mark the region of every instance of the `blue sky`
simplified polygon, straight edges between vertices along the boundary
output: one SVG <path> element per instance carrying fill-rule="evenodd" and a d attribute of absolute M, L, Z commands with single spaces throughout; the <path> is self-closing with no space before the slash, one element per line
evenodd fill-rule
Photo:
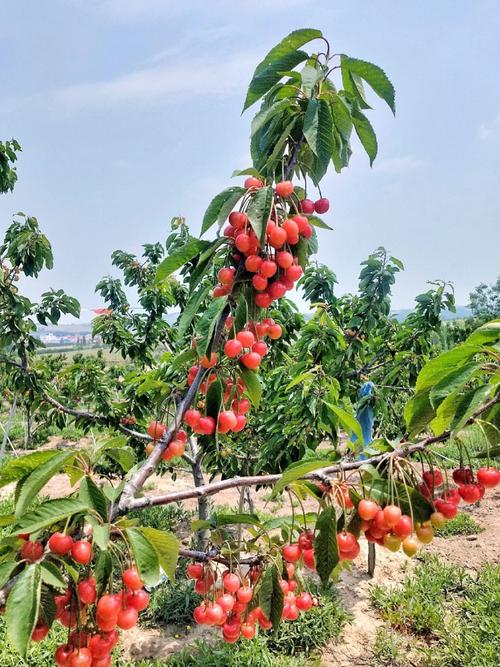
<path fill-rule="evenodd" d="M 231 183 L 232 169 L 249 166 L 248 143 L 251 110 L 240 116 L 245 90 L 256 63 L 287 33 L 299 27 L 320 27 L 336 51 L 375 62 L 387 71 L 397 90 L 397 117 L 376 97 L 371 118 L 379 138 L 379 155 L 372 169 L 358 146 L 349 169 L 340 175 L 328 174 L 323 190 L 333 205 L 327 217 L 335 232 L 320 231 L 320 260 L 337 272 L 341 291 L 355 291 L 360 261 L 382 244 L 407 266 L 394 291 L 394 307 L 408 307 L 429 279 L 442 278 L 455 282 L 458 303 L 466 304 L 469 290 L 481 281 L 492 282 L 500 271 L 499 251 L 500 209 L 500 87 L 497 80 L 500 61 L 500 6 L 496 0 L 422 0 L 415 2 L 353 0 L 344 3 L 333 0 L 174 1 L 166 0 L 3 0 L 2 5 L 3 32 L 0 47 L 3 81 L 0 93 L 0 138 L 17 137 L 24 149 L 18 164 L 19 181 L 14 193 L 0 197 L 0 232 L 18 209 L 36 216 L 55 247 L 55 269 L 25 287 L 33 298 L 46 288 L 62 286 L 87 308 L 101 305 L 93 290 L 97 281 L 110 270 L 110 254 L 116 248 L 138 252 L 142 243 L 166 238 L 170 217 L 184 214 L 197 232 L 203 212 L 212 196 Z"/>

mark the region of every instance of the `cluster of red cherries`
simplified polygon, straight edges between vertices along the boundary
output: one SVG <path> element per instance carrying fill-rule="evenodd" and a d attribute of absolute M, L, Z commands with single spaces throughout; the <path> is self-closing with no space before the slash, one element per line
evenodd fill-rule
<path fill-rule="evenodd" d="M 179 429 L 163 452 L 161 458 L 165 461 L 169 461 L 175 457 L 181 457 L 184 453 L 187 440 L 187 433 L 183 429 Z M 146 445 L 146 452 L 148 456 L 151 454 L 157 442 L 163 438 L 166 432 L 168 427 L 164 424 L 158 421 L 151 421 L 148 428 L 148 433 L 152 440 L 151 442 Z"/>
<path fill-rule="evenodd" d="M 191 563 L 187 569 L 188 576 L 195 580 L 195 590 L 204 597 L 203 602 L 194 609 L 193 616 L 197 624 L 221 627 L 223 639 L 229 643 L 234 643 L 241 638 L 250 640 L 255 637 L 257 626 L 264 630 L 270 630 L 273 624 L 266 616 L 260 606 L 251 606 L 254 595 L 254 587 L 260 576 L 260 567 L 250 567 L 246 577 L 231 571 L 220 572 L 200 563 Z M 317 601 L 306 591 L 297 591 L 299 585 L 295 577 L 295 566 L 288 561 L 285 565 L 287 578 L 279 581 L 284 594 L 284 602 L 282 620 L 297 620 L 300 611 L 307 612 Z"/>
<path fill-rule="evenodd" d="M 235 241 L 231 259 L 234 265 L 220 269 L 218 276 L 220 284 L 216 286 L 213 292 L 214 298 L 230 294 L 237 278 L 237 269 L 244 257 L 245 272 L 241 276 L 241 281 L 251 281 L 255 296 L 255 304 L 261 308 L 268 308 L 272 302 L 281 298 L 292 289 L 303 273 L 296 252 L 300 238 L 309 239 L 313 232 L 307 216 L 300 213 L 326 212 L 329 208 L 329 201 L 323 197 L 315 203 L 307 199 L 298 202 L 300 209 L 295 206 L 297 213 L 289 216 L 280 208 L 281 214 L 276 206 L 267 224 L 263 248 L 251 226 L 248 215 L 245 211 L 234 211 L 229 215 L 228 224 L 224 229 L 224 235 Z M 277 201 L 290 201 L 294 191 L 294 184 L 289 180 L 276 183 L 275 190 Z M 251 176 L 243 183 L 248 190 L 257 190 L 264 186 L 261 180 Z"/>
<path fill-rule="evenodd" d="M 56 611 L 55 620 L 68 629 L 68 639 L 66 643 L 59 646 L 55 653 L 55 662 L 58 667 L 110 667 L 112 658 L 111 654 L 119 639 L 118 630 L 128 630 L 136 625 L 139 613 L 147 608 L 149 601 L 149 596 L 135 567 L 131 566 L 122 573 L 123 588 L 120 592 L 101 595 L 99 599 L 95 578 L 89 574 L 86 567 L 85 574 L 78 582 L 68 587 L 65 592 L 54 597 Z M 75 540 L 72 536 L 56 531 L 48 539 L 46 547 L 39 541 L 29 541 L 29 535 L 18 535 L 24 542 L 20 551 L 21 558 L 29 562 L 38 562 L 44 554 L 70 558 L 78 565 L 88 566 L 93 557 L 92 544 L 86 540 Z M 32 634 L 32 641 L 38 642 L 46 638 L 50 629 L 44 618 L 40 617 Z"/>

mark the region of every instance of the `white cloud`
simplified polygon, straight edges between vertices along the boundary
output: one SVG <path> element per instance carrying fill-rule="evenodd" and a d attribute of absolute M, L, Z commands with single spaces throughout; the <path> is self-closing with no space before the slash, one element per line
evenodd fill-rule
<path fill-rule="evenodd" d="M 238 56 L 220 61 L 197 60 L 193 61 L 185 60 L 172 64 L 162 64 L 137 70 L 108 80 L 76 84 L 45 95 L 51 103 L 68 110 L 103 109 L 124 104 L 134 104 L 143 105 L 156 104 L 161 101 L 183 102 L 187 99 L 204 95 L 227 95 L 240 90 L 248 83 L 255 65 L 255 54 L 243 53 Z"/>
<path fill-rule="evenodd" d="M 395 174 L 400 174 L 419 169 L 425 166 L 425 161 L 412 155 L 408 155 L 406 156 L 382 159 L 379 162 L 375 161 L 374 167 L 374 171 L 382 173 Z"/>
<path fill-rule="evenodd" d="M 481 140 L 485 140 L 496 134 L 500 131 L 500 113 L 498 113 L 494 120 L 487 124 L 482 122 L 478 128 L 478 135 Z"/>

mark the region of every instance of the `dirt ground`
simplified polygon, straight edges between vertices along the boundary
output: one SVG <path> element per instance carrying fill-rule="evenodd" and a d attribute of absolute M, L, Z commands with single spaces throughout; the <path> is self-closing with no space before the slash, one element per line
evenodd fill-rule
<path fill-rule="evenodd" d="M 353 622 L 346 627 L 342 643 L 329 645 L 322 655 L 322 667 L 369 667 L 372 663 L 372 648 L 378 627 L 383 623 L 377 616 L 370 603 L 370 590 L 377 584 L 396 584 L 401 581 L 413 561 L 409 561 L 402 552 L 394 553 L 377 548 L 377 564 L 374 577 L 370 578 L 366 572 L 367 552 L 367 543 L 362 540 L 362 552 L 350 571 L 343 572 L 338 587 L 339 596 L 344 606 L 353 616 Z M 473 507 L 469 512 L 484 530 L 477 535 L 437 538 L 426 548 L 429 552 L 437 554 L 446 562 L 459 564 L 470 570 L 476 570 L 485 562 L 500 563 L 500 491 L 489 491 L 480 507 Z M 189 645 L 200 639 L 207 641 L 218 636 L 218 632 L 211 628 L 201 627 L 193 625 L 187 632 L 185 628 L 166 627 L 160 630 L 137 628 L 125 634 L 123 638 L 125 656 L 133 659 L 163 657 L 176 652 L 185 645 Z M 180 472 L 174 483 L 170 478 L 153 476 L 146 485 L 146 495 L 178 491 L 192 487 L 192 477 L 186 472 Z M 275 515 L 290 513 L 287 503 L 281 504 L 269 501 L 269 490 L 263 489 L 253 494 L 256 509 Z M 43 489 L 42 494 L 52 497 L 61 497 L 72 491 L 66 475 L 57 475 Z M 219 493 L 214 500 L 218 505 L 237 507 L 240 495 L 236 488 Z M 187 509 L 195 510 L 197 500 L 188 500 L 182 504 Z M 1 495 L 9 495 L 14 491 L 13 484 L 0 491 Z M 60 438 L 52 438 L 47 447 L 61 446 Z M 306 511 L 314 511 L 316 507 L 312 501 L 305 504 Z"/>

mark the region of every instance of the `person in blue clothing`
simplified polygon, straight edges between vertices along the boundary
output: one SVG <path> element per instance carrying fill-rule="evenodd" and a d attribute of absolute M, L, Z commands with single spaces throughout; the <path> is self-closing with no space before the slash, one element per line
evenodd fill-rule
<path fill-rule="evenodd" d="M 373 440 L 374 417 L 373 404 L 373 396 L 375 385 L 370 381 L 366 379 L 361 386 L 358 392 L 358 397 L 359 401 L 356 413 L 356 418 L 360 425 L 363 435 L 364 447 L 367 447 Z M 358 458 L 363 459 L 367 457 L 360 451 Z M 352 433 L 351 440 L 353 442 L 357 440 L 356 435 Z"/>

